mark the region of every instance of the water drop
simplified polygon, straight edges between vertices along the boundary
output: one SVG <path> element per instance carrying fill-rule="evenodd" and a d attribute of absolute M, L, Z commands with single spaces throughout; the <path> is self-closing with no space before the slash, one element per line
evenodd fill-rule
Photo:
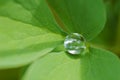
<path fill-rule="evenodd" d="M 80 34 L 76 33 L 73 33 L 67 36 L 66 37 L 64 42 L 64 46 L 67 52 L 71 54 L 80 54 L 84 52 L 86 48 L 85 41 L 84 37 Z"/>

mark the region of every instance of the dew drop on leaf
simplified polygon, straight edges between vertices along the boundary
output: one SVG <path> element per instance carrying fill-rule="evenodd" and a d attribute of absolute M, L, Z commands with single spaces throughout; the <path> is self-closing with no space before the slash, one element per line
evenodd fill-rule
<path fill-rule="evenodd" d="M 78 33 L 73 33 L 68 35 L 67 35 L 64 42 L 64 46 L 67 52 L 71 54 L 80 54 L 84 52 L 86 48 L 85 41 L 86 41 L 82 35 Z"/>

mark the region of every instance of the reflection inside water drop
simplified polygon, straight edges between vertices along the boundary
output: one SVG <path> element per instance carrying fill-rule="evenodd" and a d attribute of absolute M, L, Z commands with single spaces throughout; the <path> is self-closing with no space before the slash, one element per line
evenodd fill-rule
<path fill-rule="evenodd" d="M 84 37 L 80 34 L 76 33 L 73 33 L 67 36 L 66 37 L 64 42 L 64 46 L 67 52 L 71 54 L 80 54 L 84 52 L 86 48 L 85 41 Z"/>

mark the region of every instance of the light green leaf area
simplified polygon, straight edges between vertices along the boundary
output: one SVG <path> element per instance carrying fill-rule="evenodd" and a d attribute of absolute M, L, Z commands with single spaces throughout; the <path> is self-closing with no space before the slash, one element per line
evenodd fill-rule
<path fill-rule="evenodd" d="M 39 27 L 46 28 L 51 31 L 57 33 L 61 33 L 61 31 L 54 19 L 53 16 L 44 0 L 39 0 L 39 2 L 38 3 L 34 3 L 37 1 L 34 0 L 32 5 L 31 2 L 30 4 L 31 0 L 20 0 L 19 2 L 16 0 L 1 0 L 0 3 L 0 15 L 3 16 L 8 17 L 12 19 L 20 21 L 26 23 L 34 25 Z M 29 8 L 26 8 L 30 6 L 33 9 L 27 9 Z"/>
<path fill-rule="evenodd" d="M 90 48 L 88 53 L 85 54 L 87 55 L 76 57 L 78 56 L 73 55 L 69 55 L 63 52 L 55 52 L 49 53 L 49 54 L 45 56 L 40 59 L 39 59 L 32 64 L 30 66 L 25 73 L 22 79 L 23 80 L 120 80 L 120 61 L 113 53 L 103 50 L 94 48 Z"/>
<path fill-rule="evenodd" d="M 103 0 L 58 0 L 60 1 L 56 0 L 47 0 L 48 3 L 52 9 L 58 16 L 58 17 L 61 21 L 68 32 L 69 33 L 76 32 L 82 34 L 87 40 L 91 40 L 92 39 L 100 33 L 104 26 L 106 20 L 105 7 L 102 1 Z"/>
<path fill-rule="evenodd" d="M 0 69 L 5 68 L 12 68 L 22 66 L 30 63 L 40 57 L 46 54 L 52 50 L 59 44 L 63 41 L 63 37 L 61 35 L 53 33 L 52 32 L 45 29 L 41 28 L 28 24 L 23 23 L 12 19 L 0 16 Z"/>

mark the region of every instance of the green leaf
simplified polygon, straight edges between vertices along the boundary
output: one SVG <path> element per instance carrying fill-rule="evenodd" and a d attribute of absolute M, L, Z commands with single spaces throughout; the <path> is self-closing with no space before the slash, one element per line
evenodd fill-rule
<path fill-rule="evenodd" d="M 18 79 L 20 75 L 19 74 L 21 70 L 22 69 L 17 69 L 19 68 L 15 69 L 17 68 L 13 69 L 10 69 L 0 70 L 0 80 L 18 80 Z"/>
<path fill-rule="evenodd" d="M 53 32 L 57 33 L 61 33 L 61 31 L 59 27 L 55 21 L 52 14 L 49 9 L 47 5 L 44 1 L 45 0 L 39 0 L 39 1 L 37 4 L 35 0 L 33 0 L 33 2 L 31 3 L 32 0 L 20 0 L 18 4 L 18 1 L 16 0 L 11 0 L 5 1 L 7 0 L 1 0 L 0 3 L 1 1 L 0 8 L 0 15 L 3 16 L 8 17 L 12 19 L 13 19 L 26 23 L 34 25 L 39 27 L 46 28 Z M 29 8 L 26 8 L 30 6 L 33 9 L 27 9 Z"/>
<path fill-rule="evenodd" d="M 88 53 L 85 54 L 87 55 L 82 56 L 78 56 L 78 57 L 73 55 L 69 55 L 63 52 L 58 52 L 60 53 L 53 52 L 36 61 L 32 64 L 30 66 L 25 73 L 22 79 L 23 80 L 120 80 L 120 75 L 119 77 L 120 71 L 120 60 L 114 55 L 110 52 L 103 50 L 94 48 L 90 48 Z"/>
<path fill-rule="evenodd" d="M 102 1 L 103 0 L 58 0 L 60 1 L 56 0 L 47 0 L 49 5 L 51 6 L 53 11 L 57 14 L 59 19 L 64 22 L 63 23 L 63 24 L 66 29 L 69 33 L 74 32 L 81 33 L 87 40 L 91 40 L 93 38 L 99 34 L 97 33 L 100 33 L 104 26 L 106 18 L 105 9 L 104 5 Z"/>
<path fill-rule="evenodd" d="M 119 10 L 120 6 L 120 0 L 117 0 L 115 5 L 115 9 L 117 13 L 119 13 L 120 16 L 120 8 Z"/>
<path fill-rule="evenodd" d="M 28 24 L 27 24 L 14 20 L 4 17 L 0 17 L 0 69 L 5 68 L 10 68 L 22 66 L 30 63 L 35 60 L 41 56 L 45 55 L 46 54 L 52 50 L 59 44 L 63 41 L 63 37 L 60 35 L 53 33 L 52 32 L 45 29 L 41 28 Z"/>

